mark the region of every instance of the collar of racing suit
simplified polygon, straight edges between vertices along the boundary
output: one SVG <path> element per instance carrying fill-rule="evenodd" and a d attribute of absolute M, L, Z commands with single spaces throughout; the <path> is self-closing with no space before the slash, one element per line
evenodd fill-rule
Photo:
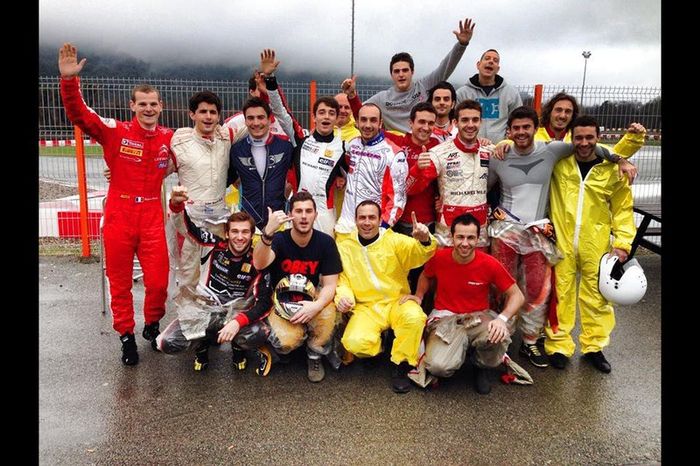
<path fill-rule="evenodd" d="M 384 130 L 380 129 L 378 135 L 376 136 L 372 139 L 366 142 L 362 141 L 364 145 L 368 146 L 372 146 L 378 144 L 384 140 Z"/>
<path fill-rule="evenodd" d="M 545 130 L 552 140 L 562 141 L 565 137 L 567 130 L 563 130 L 560 134 L 558 134 L 549 126 L 551 125 L 545 125 Z"/>
<path fill-rule="evenodd" d="M 135 115 L 132 119 L 132 126 L 135 131 L 142 137 L 151 138 L 156 136 L 159 128 L 158 123 L 155 128 L 151 130 L 144 129 L 140 124 Z"/>
<path fill-rule="evenodd" d="M 331 142 L 334 138 L 334 133 L 333 131 L 327 135 L 322 135 L 316 130 L 314 130 L 313 135 L 314 139 L 319 142 L 326 143 L 327 143 Z"/>
<path fill-rule="evenodd" d="M 458 136 L 454 139 L 454 143 L 456 147 L 460 150 L 464 152 L 471 153 L 475 153 L 479 150 L 480 145 L 477 138 L 475 145 L 471 146 L 472 147 L 467 147 Z"/>
<path fill-rule="evenodd" d="M 264 146 L 270 144 L 274 135 L 270 132 L 268 132 L 267 135 L 262 138 L 258 139 L 253 138 L 252 136 L 248 135 L 247 138 L 248 141 L 251 146 Z"/>

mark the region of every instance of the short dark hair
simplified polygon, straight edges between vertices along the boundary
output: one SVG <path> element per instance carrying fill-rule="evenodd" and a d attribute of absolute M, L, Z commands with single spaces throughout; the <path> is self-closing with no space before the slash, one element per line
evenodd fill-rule
<path fill-rule="evenodd" d="M 331 108 L 335 109 L 336 113 L 339 113 L 340 106 L 338 102 L 336 101 L 334 97 L 324 96 L 317 99 L 313 106 L 312 110 L 314 115 L 316 114 L 318 108 L 322 103 Z"/>
<path fill-rule="evenodd" d="M 381 219 L 381 207 L 377 202 L 368 199 L 361 202 L 356 206 L 355 213 L 355 218 L 357 218 L 357 213 L 358 215 L 359 208 L 368 205 L 372 205 L 376 207 L 378 215 Z"/>
<path fill-rule="evenodd" d="M 250 97 L 246 102 L 243 107 L 242 112 L 245 118 L 246 110 L 250 108 L 255 108 L 259 107 L 263 109 L 268 117 L 270 116 L 271 110 L 269 106 L 266 102 L 259 98 L 255 97 Z"/>
<path fill-rule="evenodd" d="M 482 53 L 482 54 L 479 60 L 480 61 L 482 60 L 485 54 L 491 51 L 496 52 L 499 56 L 500 58 L 500 53 L 495 49 L 489 49 Z"/>
<path fill-rule="evenodd" d="M 456 91 L 453 85 L 447 81 L 442 81 L 433 86 L 429 91 L 427 101 L 432 103 L 433 97 L 435 91 L 441 89 L 445 89 L 450 91 L 453 103 L 456 105 L 457 99 L 456 95 Z M 450 111 L 449 117 L 451 121 L 454 117 L 454 107 Z"/>
<path fill-rule="evenodd" d="M 224 228 L 227 233 L 230 228 L 230 223 L 237 222 L 248 222 L 251 228 L 251 232 L 255 233 L 255 222 L 251 216 L 245 211 L 239 211 L 241 212 L 236 212 L 230 215 L 226 223 Z"/>
<path fill-rule="evenodd" d="M 135 94 L 138 92 L 147 93 L 156 93 L 158 96 L 158 100 L 161 101 L 161 96 L 158 90 L 154 87 L 148 84 L 139 84 L 135 86 L 132 90 L 130 99 L 135 102 L 136 98 Z"/>
<path fill-rule="evenodd" d="M 543 106 L 540 118 L 540 126 L 545 127 L 549 125 L 552 111 L 556 103 L 562 100 L 567 100 L 572 104 L 573 108 L 572 118 L 567 126 L 567 130 L 571 129 L 571 125 L 578 116 L 579 112 L 579 107 L 575 98 L 575 97 L 564 92 L 560 92 L 555 95 Z"/>
<path fill-rule="evenodd" d="M 512 111 L 509 115 L 507 121 L 507 126 L 509 129 L 514 119 L 531 119 L 533 122 L 534 128 L 537 129 L 539 124 L 539 119 L 536 111 L 532 107 L 526 106 L 520 106 Z"/>
<path fill-rule="evenodd" d="M 257 84 L 255 75 L 248 79 L 248 87 L 249 91 L 255 91 L 257 88 Z"/>
<path fill-rule="evenodd" d="M 576 127 L 595 127 L 596 131 L 596 135 L 599 136 L 600 134 L 600 128 L 597 120 L 591 116 L 587 115 L 582 115 L 573 120 L 571 124 L 572 137 L 573 139 L 573 132 Z"/>
<path fill-rule="evenodd" d="M 459 117 L 459 112 L 464 109 L 468 109 L 477 110 L 482 117 L 482 109 L 481 104 L 477 101 L 470 99 L 466 99 L 457 105 L 454 110 L 454 117 L 457 118 Z"/>
<path fill-rule="evenodd" d="M 393 64 L 402 61 L 408 62 L 412 73 L 414 70 L 414 62 L 412 57 L 409 53 L 405 52 L 399 52 L 392 56 L 390 63 L 390 74 L 393 70 Z"/>
<path fill-rule="evenodd" d="M 358 111 L 358 121 L 359 119 L 359 114 L 361 109 L 367 107 L 373 107 L 378 109 L 379 113 L 379 118 L 382 119 L 382 112 L 381 108 L 377 105 L 373 103 L 364 103 L 360 108 Z"/>
<path fill-rule="evenodd" d="M 311 201 L 315 210 L 317 209 L 315 201 L 312 195 L 307 191 L 302 190 L 294 194 L 289 200 L 289 206 L 290 211 L 294 209 L 294 204 L 297 202 Z"/>
<path fill-rule="evenodd" d="M 451 234 L 454 235 L 457 225 L 476 225 L 477 229 L 477 238 L 480 234 L 480 224 L 478 220 L 471 214 L 462 214 L 456 217 L 453 221 L 450 227 Z"/>
<path fill-rule="evenodd" d="M 202 102 L 215 105 L 218 113 L 221 113 L 222 106 L 220 98 L 214 93 L 208 90 L 198 92 L 191 96 L 189 100 L 189 108 L 190 112 L 195 113 L 200 103 Z"/>
<path fill-rule="evenodd" d="M 429 112 L 433 114 L 437 117 L 437 111 L 431 103 L 427 102 L 420 102 L 414 106 L 411 110 L 410 115 L 410 120 L 412 123 L 415 119 L 417 112 L 425 111 Z"/>

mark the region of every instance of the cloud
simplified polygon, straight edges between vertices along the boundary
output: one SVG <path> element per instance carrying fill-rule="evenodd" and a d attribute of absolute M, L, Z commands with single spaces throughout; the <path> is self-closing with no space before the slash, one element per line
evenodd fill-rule
<path fill-rule="evenodd" d="M 502 74 L 512 83 L 555 82 L 577 83 L 581 80 L 583 64 L 582 49 L 594 52 L 588 64 L 591 82 L 624 85 L 660 85 L 660 2 L 652 0 L 637 1 L 632 9 L 624 0 L 593 0 L 586 2 L 533 0 L 524 4 L 506 0 L 468 2 L 455 0 L 426 2 L 355 0 L 355 71 L 362 76 L 388 77 L 388 63 L 392 54 L 406 50 L 414 56 L 417 77 L 431 71 L 454 44 L 453 31 L 460 20 L 469 15 L 476 23 L 475 35 L 452 78 L 453 82 L 462 82 L 474 72 L 479 55 L 488 48 L 498 48 L 502 57 Z M 40 0 L 40 44 L 59 47 L 65 40 L 97 52 L 124 53 L 153 64 L 223 64 L 256 66 L 261 48 L 276 48 L 284 70 L 350 73 L 351 39 L 351 0 L 289 0 L 282 2 L 151 0 L 124 0 L 117 2 L 86 0 Z"/>

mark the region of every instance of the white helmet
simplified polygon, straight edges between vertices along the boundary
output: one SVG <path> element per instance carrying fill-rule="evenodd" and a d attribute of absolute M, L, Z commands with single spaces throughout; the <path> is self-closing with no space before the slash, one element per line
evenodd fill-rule
<path fill-rule="evenodd" d="M 643 270 L 636 259 L 632 259 L 621 265 L 617 256 L 606 253 L 601 257 L 599 272 L 599 289 L 602 295 L 608 300 L 616 304 L 623 305 L 631 305 L 640 301 L 645 294 L 647 287 L 647 281 Z"/>

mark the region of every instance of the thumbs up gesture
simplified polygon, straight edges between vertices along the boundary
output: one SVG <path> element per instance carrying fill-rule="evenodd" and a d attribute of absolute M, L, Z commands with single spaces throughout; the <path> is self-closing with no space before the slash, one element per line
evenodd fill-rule
<path fill-rule="evenodd" d="M 422 151 L 419 155 L 417 161 L 417 165 L 419 169 L 424 169 L 429 168 L 432 162 L 430 157 L 430 153 L 429 153 L 424 145 L 421 147 Z"/>
<path fill-rule="evenodd" d="M 412 234 L 413 238 L 421 242 L 426 242 L 430 240 L 430 233 L 427 226 L 425 224 L 418 222 L 416 216 L 415 211 L 412 211 L 411 214 L 413 227 L 412 230 Z"/>

